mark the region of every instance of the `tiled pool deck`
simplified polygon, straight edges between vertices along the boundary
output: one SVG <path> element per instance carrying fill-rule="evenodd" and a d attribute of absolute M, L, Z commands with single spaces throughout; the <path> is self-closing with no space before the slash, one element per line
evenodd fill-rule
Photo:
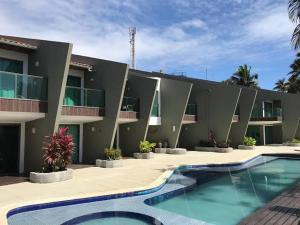
<path fill-rule="evenodd" d="M 20 206 L 71 199 L 105 195 L 129 192 L 148 189 L 156 187 L 164 183 L 168 177 L 172 174 L 173 169 L 179 166 L 184 165 L 211 164 L 237 163 L 246 161 L 258 155 L 268 153 L 279 153 L 300 154 L 300 151 L 295 151 L 296 147 L 289 147 L 278 146 L 274 147 L 259 147 L 254 151 L 237 150 L 231 153 L 190 152 L 185 155 L 174 155 L 156 154 L 154 159 L 146 160 L 128 159 L 124 160 L 124 167 L 111 169 L 105 169 L 93 167 L 78 169 L 74 171 L 74 179 L 60 183 L 46 184 L 34 184 L 27 182 L 3 186 L 0 187 L 0 224 L 6 224 L 6 215 L 9 210 Z"/>

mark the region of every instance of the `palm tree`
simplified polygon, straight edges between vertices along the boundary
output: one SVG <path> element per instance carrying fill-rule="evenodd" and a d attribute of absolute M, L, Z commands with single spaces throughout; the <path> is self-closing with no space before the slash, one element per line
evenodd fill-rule
<path fill-rule="evenodd" d="M 289 86 L 288 82 L 285 82 L 285 78 L 281 78 L 283 79 L 279 79 L 275 84 L 276 85 L 273 89 L 273 90 L 277 90 L 277 91 L 286 93 L 288 91 L 289 87 Z"/>
<path fill-rule="evenodd" d="M 232 75 L 230 79 L 232 80 L 234 84 L 254 88 L 259 88 L 258 85 L 257 78 L 258 80 L 258 75 L 256 74 L 251 75 L 251 67 L 245 64 L 246 65 L 240 66 L 239 66 L 236 72 Z"/>
<path fill-rule="evenodd" d="M 292 64 L 290 65 L 291 71 L 287 74 L 290 75 L 290 79 L 293 80 L 297 79 L 298 77 L 299 79 L 300 73 L 300 52 L 296 54 L 296 58 Z"/>
<path fill-rule="evenodd" d="M 295 77 L 290 77 L 288 80 L 287 84 L 288 86 L 288 93 L 296 93 L 300 92 L 300 82 L 299 78 Z"/>
<path fill-rule="evenodd" d="M 295 49 L 298 49 L 300 46 L 300 23 L 299 25 L 300 17 L 300 0 L 289 0 L 288 8 L 289 16 L 289 17 L 292 22 L 296 24 L 296 26 L 293 33 L 291 40 L 292 44 L 293 44 Z"/>

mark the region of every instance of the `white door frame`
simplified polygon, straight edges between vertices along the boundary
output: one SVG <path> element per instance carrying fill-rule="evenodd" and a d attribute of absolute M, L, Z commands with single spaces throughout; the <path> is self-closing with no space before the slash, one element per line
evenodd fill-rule
<path fill-rule="evenodd" d="M 25 150 L 25 122 L 21 122 L 20 127 L 20 141 L 19 145 L 20 143 L 19 150 L 19 172 L 20 174 L 24 173 L 24 166 Z"/>

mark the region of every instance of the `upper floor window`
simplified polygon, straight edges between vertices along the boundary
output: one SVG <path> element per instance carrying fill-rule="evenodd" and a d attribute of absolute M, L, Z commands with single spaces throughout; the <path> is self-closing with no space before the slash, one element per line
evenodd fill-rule
<path fill-rule="evenodd" d="M 23 61 L 14 60 L 2 58 L 0 58 L 0 71 L 3 71 L 17 73 L 23 74 Z"/>

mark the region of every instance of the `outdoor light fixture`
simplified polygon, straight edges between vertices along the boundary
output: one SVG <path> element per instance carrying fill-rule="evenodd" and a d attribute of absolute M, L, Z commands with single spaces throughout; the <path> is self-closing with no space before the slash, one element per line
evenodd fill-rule
<path fill-rule="evenodd" d="M 172 128 L 173 132 L 177 131 L 176 130 L 176 128 L 174 124 Z"/>
<path fill-rule="evenodd" d="M 36 128 L 32 128 L 32 134 L 35 134 L 36 132 Z"/>
<path fill-rule="evenodd" d="M 93 132 L 95 132 L 95 127 L 92 127 L 91 130 Z"/>

